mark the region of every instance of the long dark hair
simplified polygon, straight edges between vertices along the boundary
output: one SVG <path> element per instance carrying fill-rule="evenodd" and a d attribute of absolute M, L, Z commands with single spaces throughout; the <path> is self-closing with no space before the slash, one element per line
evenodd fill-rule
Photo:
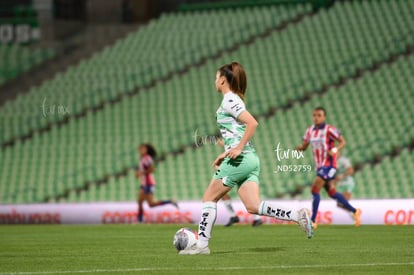
<path fill-rule="evenodd" d="M 140 144 L 139 148 L 141 147 L 145 147 L 147 149 L 147 153 L 153 158 L 156 158 L 157 154 L 155 147 L 152 144 L 148 143 L 143 143 L 141 144 Z"/>
<path fill-rule="evenodd" d="M 231 62 L 233 63 L 226 64 L 222 66 L 218 69 L 220 76 L 224 76 L 229 84 L 230 85 L 230 89 L 235 93 L 244 101 L 246 91 L 247 87 L 247 77 L 244 69 L 240 63 L 236 62 Z"/>

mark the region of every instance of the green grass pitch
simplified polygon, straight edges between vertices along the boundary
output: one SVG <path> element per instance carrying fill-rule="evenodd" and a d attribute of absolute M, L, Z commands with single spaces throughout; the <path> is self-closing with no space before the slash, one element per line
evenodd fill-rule
<path fill-rule="evenodd" d="M 216 226 L 213 231 L 213 238 L 210 244 L 211 255 L 186 256 L 177 254 L 172 244 L 173 235 L 180 225 L 118 225 L 74 226 L 66 225 L 50 226 L 0 226 L 0 274 L 138 274 L 314 274 L 414 274 L 414 226 L 364 226 L 357 228 L 350 226 L 320 226 L 316 231 L 313 239 L 308 240 L 298 227 L 293 225 L 266 225 L 256 228 L 238 225 L 228 228 Z M 189 226 L 195 229 L 194 225 Z"/>

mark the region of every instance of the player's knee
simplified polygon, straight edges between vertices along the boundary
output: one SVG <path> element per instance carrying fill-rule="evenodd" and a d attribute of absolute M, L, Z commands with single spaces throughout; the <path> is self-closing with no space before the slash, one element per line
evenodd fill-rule
<path fill-rule="evenodd" d="M 258 214 L 258 206 L 254 205 L 246 205 L 246 209 L 248 213 L 253 214 Z"/>
<path fill-rule="evenodd" d="M 256 208 L 249 208 L 247 209 L 248 213 L 253 214 L 258 214 L 258 209 Z"/>
<path fill-rule="evenodd" d="M 329 196 L 332 197 L 337 193 L 335 188 L 330 188 L 328 192 Z"/>
<path fill-rule="evenodd" d="M 152 208 L 153 207 L 160 205 L 159 204 L 155 202 L 148 202 L 148 206 Z"/>
<path fill-rule="evenodd" d="M 320 187 L 314 185 L 313 187 L 312 185 L 311 192 L 313 194 L 319 194 L 320 192 Z"/>

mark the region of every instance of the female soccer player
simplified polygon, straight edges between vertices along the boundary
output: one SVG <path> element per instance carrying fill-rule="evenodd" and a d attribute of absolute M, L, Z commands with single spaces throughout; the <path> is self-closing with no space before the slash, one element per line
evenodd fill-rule
<path fill-rule="evenodd" d="M 136 174 L 136 177 L 141 179 L 141 184 L 138 195 L 138 213 L 137 218 L 138 222 L 143 222 L 143 202 L 146 201 L 150 207 L 153 207 L 167 204 L 171 204 L 178 208 L 177 203 L 172 200 L 168 200 L 154 201 L 154 192 L 156 183 L 154 176 L 155 169 L 154 167 L 153 160 L 156 156 L 156 151 L 154 147 L 150 144 L 141 144 L 138 149 L 140 156 L 139 169 Z"/>
<path fill-rule="evenodd" d="M 336 185 L 337 189 L 344 197 L 348 202 L 351 199 L 352 193 L 355 186 L 355 182 L 353 176 L 354 170 L 351 164 L 351 163 L 350 159 L 342 155 L 341 151 L 337 151 L 337 159 L 338 157 L 337 164 L 337 176 L 335 177 L 334 184 Z M 342 204 L 338 203 L 337 206 L 346 209 Z"/>
<path fill-rule="evenodd" d="M 198 231 L 199 238 L 197 243 L 189 249 L 180 251 L 180 254 L 211 254 L 208 246 L 212 230 L 217 214 L 216 205 L 218 201 L 234 187 L 237 186 L 239 195 L 248 212 L 252 214 L 256 214 L 268 216 L 283 220 L 297 222 L 310 239 L 313 234 L 313 229 L 307 209 L 296 211 L 268 201 L 261 201 L 259 195 L 259 183 L 260 163 L 250 140 L 251 140 L 258 124 L 254 117 L 247 111 L 244 102 L 247 81 L 245 71 L 239 63 L 234 62 L 222 66 L 217 70 L 215 82 L 216 88 L 223 96 L 222 102 L 216 113 L 216 120 L 223 138 L 225 151 L 214 160 L 213 165 L 218 168 L 203 196 L 203 206 Z"/>
<path fill-rule="evenodd" d="M 305 151 L 310 143 L 311 145 L 317 172 L 316 177 L 312 185 L 311 191 L 313 196 L 312 211 L 312 215 L 311 219 L 316 229 L 316 218 L 320 201 L 320 189 L 324 186 L 330 197 L 334 199 L 339 203 L 344 206 L 344 208 L 353 213 L 356 226 L 360 226 L 360 218 L 361 210 L 353 208 L 342 194 L 337 192 L 335 186 L 332 181 L 335 177 L 336 169 L 336 153 L 346 145 L 345 139 L 335 127 L 326 123 L 326 110 L 322 107 L 316 107 L 313 112 L 313 118 L 314 124 L 306 129 L 303 139 L 303 143 L 295 149 Z M 335 141 L 340 142 L 335 148 Z"/>

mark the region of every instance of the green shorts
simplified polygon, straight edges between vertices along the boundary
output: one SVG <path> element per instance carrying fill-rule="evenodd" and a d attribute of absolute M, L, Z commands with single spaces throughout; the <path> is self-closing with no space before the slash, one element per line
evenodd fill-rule
<path fill-rule="evenodd" d="M 353 190 L 355 186 L 355 182 L 354 182 L 353 178 L 348 178 L 338 183 L 336 188 L 338 192 L 342 193 L 345 192 L 352 193 Z"/>
<path fill-rule="evenodd" d="M 232 188 L 237 185 L 239 189 L 239 187 L 244 183 L 248 181 L 252 181 L 259 184 L 260 165 L 260 161 L 256 153 L 252 152 L 244 153 L 239 156 L 235 159 L 225 158 L 212 178 L 217 179 L 222 179 L 224 185 L 228 187 Z"/>

